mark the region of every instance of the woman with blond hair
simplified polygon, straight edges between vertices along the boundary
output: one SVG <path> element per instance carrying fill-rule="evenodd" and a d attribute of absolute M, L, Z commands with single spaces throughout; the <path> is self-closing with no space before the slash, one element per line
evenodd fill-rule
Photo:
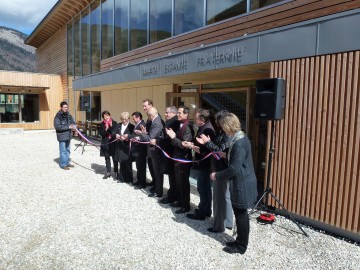
<path fill-rule="evenodd" d="M 236 115 L 230 113 L 219 120 L 220 124 L 225 133 L 230 137 L 229 150 L 227 155 L 228 163 L 228 168 L 210 174 L 212 180 L 220 181 L 223 179 L 229 179 L 231 201 L 235 217 L 235 221 L 237 228 L 237 236 L 235 241 L 226 243 L 227 246 L 222 250 L 228 253 L 236 253 L 245 254 L 248 245 L 250 225 L 247 210 L 248 209 L 253 207 L 256 201 L 257 195 L 257 191 L 256 187 L 257 181 L 254 170 L 252 157 L 251 146 L 249 139 L 241 129 L 240 122 Z"/>
<path fill-rule="evenodd" d="M 117 125 L 116 132 L 116 137 L 118 140 L 116 148 L 115 158 L 120 164 L 120 168 L 118 176 L 118 181 L 120 182 L 133 183 L 132 167 L 132 163 L 130 154 L 129 141 L 127 140 L 127 136 L 133 133 L 134 125 L 129 122 L 130 114 L 127 112 L 122 112 L 120 116 L 121 122 Z"/>

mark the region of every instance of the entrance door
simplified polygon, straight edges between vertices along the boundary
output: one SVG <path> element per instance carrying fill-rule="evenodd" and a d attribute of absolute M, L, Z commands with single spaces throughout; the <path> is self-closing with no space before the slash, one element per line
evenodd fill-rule
<path fill-rule="evenodd" d="M 182 93 L 175 93 L 170 92 L 166 93 L 166 106 L 174 106 L 178 108 L 180 106 L 186 106 L 190 108 L 189 119 L 190 121 L 194 121 L 195 115 L 196 110 L 199 108 L 199 93 L 190 92 Z"/>

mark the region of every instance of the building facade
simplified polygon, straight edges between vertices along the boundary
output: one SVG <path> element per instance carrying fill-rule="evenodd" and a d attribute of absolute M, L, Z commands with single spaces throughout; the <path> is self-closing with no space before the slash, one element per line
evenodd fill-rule
<path fill-rule="evenodd" d="M 107 109 L 117 121 L 122 111 L 142 111 L 142 99 L 152 98 L 156 107 L 162 113 L 167 105 L 188 105 L 194 114 L 195 108 L 204 107 L 214 111 L 227 109 L 237 114 L 252 142 L 254 161 L 260 187 L 266 176 L 267 153 L 269 146 L 269 123 L 254 118 L 255 83 L 257 79 L 274 78 L 284 78 L 286 82 L 286 95 L 285 118 L 276 122 L 275 151 L 271 177 L 271 187 L 290 212 L 307 222 L 353 239 L 359 239 L 360 224 L 360 165 L 360 92 L 359 88 L 360 36 L 360 2 L 340 0 L 299 0 L 295 1 L 239 0 L 224 1 L 210 0 L 77 0 L 60 0 L 25 42 L 37 48 L 37 72 L 59 74 L 62 84 L 60 95 L 69 102 L 77 121 L 100 121 L 101 111 Z M 90 96 L 90 107 L 81 112 L 80 96 Z"/>

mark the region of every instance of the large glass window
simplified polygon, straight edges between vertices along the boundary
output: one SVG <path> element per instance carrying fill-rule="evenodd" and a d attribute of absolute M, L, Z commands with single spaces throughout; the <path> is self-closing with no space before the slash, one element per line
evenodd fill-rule
<path fill-rule="evenodd" d="M 67 27 L 67 59 L 68 63 L 67 68 L 68 75 L 72 76 L 74 73 L 74 66 L 73 47 L 73 30 L 72 23 L 69 23 Z"/>
<path fill-rule="evenodd" d="M 251 11 L 256 9 L 260 8 L 277 3 L 282 1 L 284 0 L 251 0 Z"/>
<path fill-rule="evenodd" d="M 105 59 L 113 56 L 113 22 L 113 16 L 114 0 L 102 0 L 101 16 L 102 26 L 102 52 L 101 59 Z"/>
<path fill-rule="evenodd" d="M 150 43 L 152 43 L 171 37 L 172 10 L 172 1 L 166 0 L 151 0 L 150 3 Z"/>
<path fill-rule="evenodd" d="M 148 1 L 146 0 L 131 0 L 130 9 L 131 7 L 130 18 L 130 27 L 131 31 L 130 33 L 131 49 L 134 49 L 147 45 L 147 35 L 148 13 L 148 4 L 147 6 Z"/>
<path fill-rule="evenodd" d="M 81 28 L 80 21 L 80 15 L 74 19 L 74 63 L 74 74 L 75 76 L 79 76 L 83 75 L 81 73 L 82 70 L 81 65 L 81 51 L 80 32 L 80 26 Z"/>
<path fill-rule="evenodd" d="M 199 28 L 203 26 L 204 8 L 204 1 L 200 0 L 195 1 L 193 0 L 175 0 L 174 28 L 174 33 L 175 35 L 190 31 Z"/>
<path fill-rule="evenodd" d="M 115 55 L 129 51 L 128 50 L 128 42 L 129 20 L 129 0 L 115 0 Z"/>
<path fill-rule="evenodd" d="M 213 0 L 207 0 L 207 24 L 211 24 L 220 21 L 245 13 L 246 13 L 247 9 L 247 0 L 229 0 L 225 1 Z"/>
<path fill-rule="evenodd" d="M 100 19 L 101 15 L 100 10 L 100 2 L 101 1 L 97 0 L 92 3 L 90 7 L 91 11 L 90 16 L 91 30 L 91 73 L 96 73 L 100 71 L 100 44 L 101 40 L 100 33 Z"/>
<path fill-rule="evenodd" d="M 35 94 L 26 94 L 22 95 L 16 94 L 0 94 L 0 123 L 8 123 L 31 122 L 35 122 L 39 121 L 39 95 Z"/>
<path fill-rule="evenodd" d="M 87 8 L 82 12 L 81 25 L 81 33 L 82 53 L 82 77 L 91 73 L 91 68 L 90 63 L 91 65 L 90 58 L 90 21 L 89 8 Z"/>

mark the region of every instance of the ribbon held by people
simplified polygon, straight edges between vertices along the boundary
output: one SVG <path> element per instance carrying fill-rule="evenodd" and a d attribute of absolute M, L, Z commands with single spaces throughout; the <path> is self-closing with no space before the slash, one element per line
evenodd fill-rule
<path fill-rule="evenodd" d="M 75 130 L 81 138 L 89 144 L 94 145 L 92 146 L 98 147 L 103 145 L 107 145 L 115 142 L 119 139 L 116 139 L 105 144 L 97 144 L 91 141 L 83 135 L 81 131 L 75 126 L 74 127 Z"/>

